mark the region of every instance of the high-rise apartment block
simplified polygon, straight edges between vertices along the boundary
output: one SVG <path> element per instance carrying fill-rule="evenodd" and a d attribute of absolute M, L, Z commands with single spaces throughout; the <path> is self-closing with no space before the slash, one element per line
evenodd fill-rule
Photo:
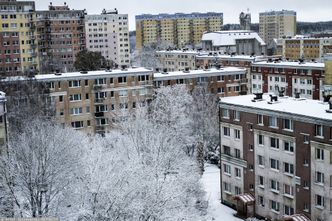
<path fill-rule="evenodd" d="M 269 44 L 272 40 L 276 38 L 280 38 L 284 36 L 291 36 L 291 37 L 296 35 L 296 12 L 294 11 L 282 10 L 283 11 L 278 11 L 264 12 L 259 14 L 259 33 L 260 35 L 267 44 Z"/>
<path fill-rule="evenodd" d="M 202 34 L 206 31 L 212 32 L 221 30 L 223 23 L 223 13 L 218 13 L 211 12 L 207 13 L 197 13 L 185 14 L 181 13 L 171 14 L 161 14 L 155 15 L 145 14 L 136 16 L 136 49 L 141 50 L 144 46 L 148 46 L 154 44 L 175 46 L 181 48 L 185 46 L 194 46 L 201 42 Z"/>
<path fill-rule="evenodd" d="M 65 4 L 62 6 L 53 6 L 51 2 L 48 10 L 42 11 L 37 11 L 37 17 L 36 22 L 38 35 L 38 39 L 40 63 L 40 73 L 64 72 L 69 72 L 74 70 L 75 57 L 77 53 L 85 49 L 85 27 L 84 20 L 86 12 L 83 10 L 72 10 Z"/>
<path fill-rule="evenodd" d="M 308 99 L 283 96 L 257 94 L 234 97 L 221 98 L 220 105 L 221 174 L 221 189 L 222 201 L 237 208 L 240 213 L 245 216 L 254 214 L 272 220 L 316 220 L 331 221 L 332 194 L 330 189 L 332 182 L 331 164 L 332 148 L 332 103 Z"/>
<path fill-rule="evenodd" d="M 0 1 L 0 52 L 0 73 L 2 76 L 17 75 L 36 73 L 39 68 L 39 61 L 37 55 L 37 45 L 35 21 L 36 20 L 35 3 L 31 1 L 1 0 Z"/>
<path fill-rule="evenodd" d="M 99 52 L 103 55 L 106 60 L 109 60 L 120 66 L 124 65 L 129 66 L 130 64 L 130 48 L 129 41 L 128 18 L 128 14 L 118 14 L 117 9 L 108 11 L 104 9 L 101 15 L 86 15 L 85 20 L 86 40 L 87 50 L 92 51 Z"/>

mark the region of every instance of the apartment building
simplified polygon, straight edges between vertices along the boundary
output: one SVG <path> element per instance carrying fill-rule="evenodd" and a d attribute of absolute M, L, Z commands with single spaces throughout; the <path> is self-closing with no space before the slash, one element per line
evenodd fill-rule
<path fill-rule="evenodd" d="M 89 134 L 104 134 L 108 131 L 116 126 L 119 120 L 125 119 L 132 110 L 142 105 L 144 105 L 152 99 L 153 90 L 153 71 L 143 68 L 132 68 L 130 69 L 119 69 L 84 72 L 58 73 L 53 74 L 37 75 L 32 78 L 22 78 L 14 77 L 5 79 L 3 83 L 14 83 L 17 81 L 26 81 L 30 84 L 32 80 L 38 88 L 46 88 L 39 93 L 45 93 L 50 99 L 47 103 L 47 108 L 52 109 L 58 122 L 64 125 L 72 127 L 77 130 L 81 130 Z M 22 90 L 18 86 L 16 90 Z M 7 89 L 12 90 L 13 86 Z M 15 90 L 10 93 L 15 94 Z"/>
<path fill-rule="evenodd" d="M 136 49 L 140 51 L 144 47 L 152 44 L 156 44 L 164 46 L 168 45 L 180 48 L 187 46 L 193 47 L 201 41 L 202 34 L 206 31 L 212 32 L 213 31 L 219 31 L 222 29 L 223 21 L 223 13 L 207 12 L 209 13 L 197 13 L 185 14 L 181 13 L 171 14 L 161 14 L 155 15 L 145 14 L 136 16 Z"/>
<path fill-rule="evenodd" d="M 0 76 L 27 75 L 37 73 L 39 69 L 39 62 L 37 54 L 37 45 L 35 21 L 36 20 L 35 3 L 32 1 L 1 0 L 0 3 L 0 45 Z"/>
<path fill-rule="evenodd" d="M 60 6 L 55 6 L 50 3 L 48 10 L 41 11 L 37 11 L 36 25 L 38 34 L 38 42 L 40 65 L 40 72 L 44 74 L 46 73 L 61 72 L 70 72 L 75 70 L 74 67 L 75 57 L 77 53 L 85 49 L 85 25 L 84 20 L 86 12 L 83 10 L 71 10 L 67 4 Z"/>
<path fill-rule="evenodd" d="M 203 34 L 202 39 L 202 47 L 204 51 L 215 51 L 228 54 L 251 55 L 266 55 L 266 44 L 262 39 L 256 32 L 244 30 L 237 30 L 235 31 L 226 31 L 208 32 Z"/>
<path fill-rule="evenodd" d="M 156 87 L 167 86 L 177 84 L 183 84 L 188 86 L 189 90 L 193 90 L 197 86 L 202 86 L 207 88 L 208 93 L 215 94 L 220 97 L 229 96 L 235 96 L 243 94 L 247 94 L 247 84 L 246 71 L 244 68 L 226 67 L 228 68 L 214 69 L 216 68 L 207 69 L 178 71 L 176 72 L 163 72 L 154 74 L 154 86 Z"/>
<path fill-rule="evenodd" d="M 220 99 L 220 131 L 221 153 L 221 192 L 222 202 L 237 208 L 239 215 L 264 217 L 270 220 L 322 220 L 326 221 L 331 220 L 332 193 L 330 188 L 332 180 L 331 166 L 332 146 L 332 103 L 302 98 L 270 96 L 266 94 L 256 94 L 233 97 L 225 97 Z"/>
<path fill-rule="evenodd" d="M 251 85 L 253 93 L 274 93 L 278 95 L 279 91 L 284 91 L 286 96 L 295 96 L 296 93 L 300 93 L 303 98 L 313 99 L 317 100 L 322 99 L 323 84 L 323 80 L 325 76 L 325 67 L 324 63 L 304 62 L 296 62 L 284 61 L 280 60 L 272 60 L 257 62 L 253 63 L 251 69 Z"/>
<path fill-rule="evenodd" d="M 196 69 L 196 56 L 200 54 L 200 52 L 191 50 L 184 49 L 182 50 L 167 50 L 157 51 L 156 53 L 156 57 L 157 57 L 159 61 L 159 65 L 157 68 L 160 70 L 165 70 L 170 72 L 179 71 L 183 71 L 187 69 L 193 70 Z"/>
<path fill-rule="evenodd" d="M 60 221 L 60 219 L 58 218 L 48 218 L 44 217 L 42 218 L 0 218 L 0 221 Z"/>
<path fill-rule="evenodd" d="M 283 57 L 292 60 L 304 59 L 305 60 L 315 60 L 322 61 L 324 55 L 328 53 L 332 53 L 332 38 L 318 38 L 298 36 L 296 36 L 292 38 L 288 38 L 280 39 L 282 47 L 282 53 Z"/>
<path fill-rule="evenodd" d="M 278 39 L 281 38 L 285 36 L 289 36 L 291 37 L 296 35 L 296 12 L 294 11 L 287 10 L 283 10 L 281 11 L 275 11 L 265 12 L 259 13 L 259 34 L 264 41 L 268 44 L 274 39 Z"/>
<path fill-rule="evenodd" d="M 106 10 L 104 9 L 100 15 L 85 15 L 86 44 L 87 50 L 96 52 L 100 52 L 105 59 L 112 62 L 120 67 L 123 65 L 130 66 L 130 50 L 129 39 L 128 18 L 128 14 L 118 14 L 117 9 L 111 10 Z"/>

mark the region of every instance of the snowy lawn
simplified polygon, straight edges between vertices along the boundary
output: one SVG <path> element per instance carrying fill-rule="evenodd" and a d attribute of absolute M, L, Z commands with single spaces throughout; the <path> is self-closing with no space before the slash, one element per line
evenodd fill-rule
<path fill-rule="evenodd" d="M 236 211 L 220 203 L 220 170 L 216 165 L 206 164 L 205 167 L 205 171 L 202 177 L 202 181 L 208 202 L 209 202 L 208 215 L 208 216 L 212 218 L 209 220 L 224 221 L 243 221 L 243 220 L 233 216 L 236 212 Z"/>

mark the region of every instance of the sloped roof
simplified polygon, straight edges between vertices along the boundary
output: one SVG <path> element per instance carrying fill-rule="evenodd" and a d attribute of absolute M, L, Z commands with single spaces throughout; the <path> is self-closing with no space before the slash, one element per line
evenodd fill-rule
<path fill-rule="evenodd" d="M 236 40 L 245 39 L 256 39 L 262 45 L 266 45 L 266 44 L 260 36 L 256 32 L 243 30 L 239 30 L 235 31 L 221 31 L 204 33 L 202 37 L 202 41 L 212 41 L 213 46 L 221 46 L 236 45 Z"/>

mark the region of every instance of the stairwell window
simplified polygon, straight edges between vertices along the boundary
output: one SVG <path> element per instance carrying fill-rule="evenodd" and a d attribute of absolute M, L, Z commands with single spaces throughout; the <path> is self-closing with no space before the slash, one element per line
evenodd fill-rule
<path fill-rule="evenodd" d="M 222 117 L 228 119 L 229 119 L 229 110 L 227 109 L 222 109 Z"/>
<path fill-rule="evenodd" d="M 274 116 L 270 116 L 269 119 L 269 126 L 272 127 L 277 128 L 278 126 L 278 121 L 277 123 L 278 118 Z"/>
<path fill-rule="evenodd" d="M 79 80 L 71 80 L 73 81 L 69 81 L 69 87 L 71 88 L 80 87 L 81 85 Z"/>
<path fill-rule="evenodd" d="M 323 128 L 324 130 L 323 125 L 315 125 L 315 136 L 319 137 L 323 137 Z"/>
<path fill-rule="evenodd" d="M 293 128 L 293 121 L 289 119 L 284 119 L 283 122 L 283 126 L 285 130 L 291 130 L 292 132 Z"/>

